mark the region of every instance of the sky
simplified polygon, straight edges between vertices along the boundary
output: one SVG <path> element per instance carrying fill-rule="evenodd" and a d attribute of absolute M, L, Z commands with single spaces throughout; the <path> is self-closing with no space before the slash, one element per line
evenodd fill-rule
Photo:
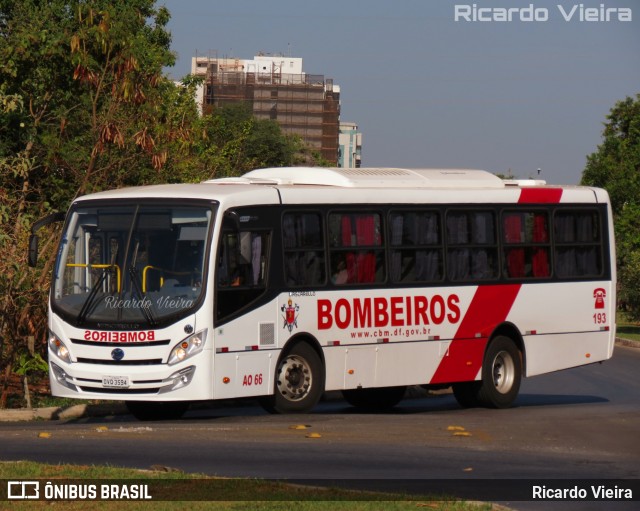
<path fill-rule="evenodd" d="M 248 0 L 159 0 L 171 13 L 172 50 L 177 54 L 176 65 L 165 72 L 177 80 L 190 72 L 191 58 L 198 55 L 251 59 L 260 52 L 303 58 L 304 73 L 325 75 L 341 87 L 341 120 L 357 123 L 363 135 L 362 166 L 371 167 L 444 168 L 476 168 L 523 178 L 539 177 L 553 184 L 578 184 L 588 156 L 598 149 L 607 115 L 616 102 L 640 93 L 640 2 L 636 0 L 530 0 L 478 0 L 467 3 L 457 0 Z M 504 8 L 517 8 L 510 21 L 496 21 Z M 622 8 L 631 9 L 631 21 L 618 20 Z M 473 6 L 483 10 L 479 16 L 490 21 L 473 21 Z M 595 8 L 595 21 L 580 21 L 590 14 L 589 8 Z M 600 12 L 609 9 L 611 21 L 601 20 Z M 527 21 L 535 11 L 538 21 Z M 468 21 L 461 15 L 470 11 Z"/>

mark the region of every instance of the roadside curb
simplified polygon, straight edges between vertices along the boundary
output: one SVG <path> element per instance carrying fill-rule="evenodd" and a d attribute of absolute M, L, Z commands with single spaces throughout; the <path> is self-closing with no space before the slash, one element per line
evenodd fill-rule
<path fill-rule="evenodd" d="M 638 341 L 627 339 L 616 337 L 615 341 L 618 345 L 637 348 L 640 348 L 640 341 Z"/>
<path fill-rule="evenodd" d="M 85 417 L 103 417 L 113 415 L 119 415 L 128 413 L 125 405 L 117 403 L 106 403 L 104 404 L 81 404 L 68 407 L 51 407 L 27 409 L 6 409 L 0 410 L 0 422 L 10 422 L 40 420 L 62 420 L 75 419 Z"/>
<path fill-rule="evenodd" d="M 65 420 L 95 417 L 106 417 L 114 415 L 123 415 L 129 413 L 124 403 L 102 403 L 100 404 L 84 404 L 74 405 L 66 408 L 60 407 L 51 407 L 27 409 L 0 409 L 0 422 L 12 422 L 42 420 Z M 415 386 L 408 389 L 406 398 L 433 397 L 437 395 L 450 393 L 450 389 L 443 389 L 439 391 L 427 391 Z M 640 341 L 631 340 L 617 337 L 615 341 L 617 345 L 636 348 L 640 348 Z M 343 399 L 340 391 L 325 393 L 324 399 L 328 400 Z"/>

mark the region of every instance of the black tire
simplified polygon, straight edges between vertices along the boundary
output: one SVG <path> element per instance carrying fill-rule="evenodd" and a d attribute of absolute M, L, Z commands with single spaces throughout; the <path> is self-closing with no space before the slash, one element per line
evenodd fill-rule
<path fill-rule="evenodd" d="M 452 389 L 455 398 L 461 407 L 466 408 L 478 407 L 482 404 L 479 398 L 479 391 L 481 387 L 481 382 L 475 381 L 469 382 L 461 382 L 452 384 Z"/>
<path fill-rule="evenodd" d="M 279 361 L 275 372 L 274 395 L 265 397 L 260 400 L 261 405 L 268 411 L 272 413 L 304 413 L 310 411 L 318 402 L 324 391 L 324 372 L 322 362 L 317 352 L 308 343 L 300 342 L 292 347 Z"/>
<path fill-rule="evenodd" d="M 494 408 L 507 408 L 511 406 L 517 397 L 521 383 L 522 373 L 522 358 L 519 350 L 511 339 L 505 336 L 497 336 L 490 343 L 485 353 L 483 364 L 481 385 L 478 394 L 478 399 L 483 406 Z"/>
<path fill-rule="evenodd" d="M 179 419 L 189 409 L 189 402 L 178 401 L 174 402 L 131 401 L 126 401 L 127 410 L 137 419 L 143 421 L 172 420 Z"/>
<path fill-rule="evenodd" d="M 360 409 L 374 411 L 381 411 L 388 410 L 396 406 L 404 397 L 406 390 L 406 386 L 401 386 L 397 387 L 389 387 L 343 390 L 342 393 L 345 400 L 351 405 Z"/>

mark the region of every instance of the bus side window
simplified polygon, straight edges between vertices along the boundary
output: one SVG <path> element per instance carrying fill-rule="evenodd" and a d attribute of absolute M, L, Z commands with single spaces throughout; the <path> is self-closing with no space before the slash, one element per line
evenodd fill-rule
<path fill-rule="evenodd" d="M 440 231 L 440 214 L 435 211 L 399 211 L 391 213 L 389 223 L 389 236 L 391 249 L 390 256 L 390 273 L 392 282 L 406 283 L 419 282 L 430 282 L 442 280 L 443 276 L 443 265 L 442 242 Z"/>
<path fill-rule="evenodd" d="M 504 270 L 504 276 L 511 279 L 520 278 L 549 278 L 551 274 L 550 259 L 550 240 L 548 218 L 547 212 L 543 211 L 513 210 L 505 210 L 502 214 L 502 235 Z"/>
<path fill-rule="evenodd" d="M 555 249 L 556 273 L 559 278 L 597 277 L 603 274 L 602 241 L 599 212 L 590 210 L 567 211 L 557 210 L 554 219 Z"/>
<path fill-rule="evenodd" d="M 265 292 L 270 246 L 270 232 L 257 230 L 243 230 L 239 231 L 235 229 L 224 229 L 219 243 L 216 281 L 217 285 L 216 315 L 217 319 L 222 319 L 238 311 L 259 297 Z"/>
<path fill-rule="evenodd" d="M 332 280 L 334 284 L 345 284 L 349 285 L 381 283 L 385 281 L 386 277 L 381 215 L 376 212 L 356 211 L 358 212 L 330 213 L 328 227 L 330 245 L 330 263 L 332 274 Z"/>
<path fill-rule="evenodd" d="M 459 281 L 492 280 L 498 277 L 499 272 L 494 212 L 490 211 L 458 210 L 451 210 L 447 212 L 446 223 L 448 252 L 447 257 L 447 273 L 450 280 Z"/>
<path fill-rule="evenodd" d="M 288 286 L 315 286 L 322 285 L 325 281 L 325 254 L 321 215 L 316 212 L 289 212 L 284 215 L 282 225 L 283 240 L 285 281 Z"/>

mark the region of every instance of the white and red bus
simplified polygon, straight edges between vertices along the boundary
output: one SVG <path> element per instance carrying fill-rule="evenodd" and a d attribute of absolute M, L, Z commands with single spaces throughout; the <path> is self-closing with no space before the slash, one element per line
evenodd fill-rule
<path fill-rule="evenodd" d="M 260 396 L 264 407 L 275 412 L 304 412 L 312 409 L 325 391 L 340 390 L 353 406 L 385 408 L 399 403 L 407 386 L 451 386 L 461 406 L 509 407 L 516 399 L 522 378 L 610 359 L 614 348 L 616 283 L 612 216 L 607 192 L 596 188 L 545 185 L 543 181 L 504 181 L 487 172 L 474 170 L 297 168 L 258 169 L 238 178 L 217 179 L 198 184 L 159 185 L 102 192 L 76 199 L 68 212 L 53 273 L 49 315 L 49 362 L 52 394 L 68 398 L 124 400 L 137 418 L 179 417 L 193 401 Z"/>

